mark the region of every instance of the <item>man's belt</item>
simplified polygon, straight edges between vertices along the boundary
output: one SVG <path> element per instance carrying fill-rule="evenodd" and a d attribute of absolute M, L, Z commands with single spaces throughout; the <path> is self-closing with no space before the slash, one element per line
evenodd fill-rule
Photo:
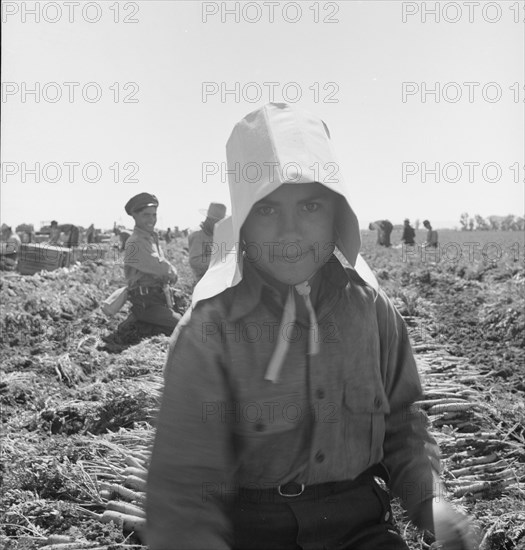
<path fill-rule="evenodd" d="M 159 286 L 146 286 L 140 285 L 128 291 L 133 295 L 139 295 L 143 296 L 152 293 L 156 292 L 154 293 L 162 292 L 162 288 Z"/>

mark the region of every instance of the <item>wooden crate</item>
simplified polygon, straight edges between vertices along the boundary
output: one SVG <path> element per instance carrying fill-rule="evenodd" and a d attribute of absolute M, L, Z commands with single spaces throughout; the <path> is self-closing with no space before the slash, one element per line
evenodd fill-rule
<path fill-rule="evenodd" d="M 21 274 L 30 275 L 43 270 L 51 271 L 65 266 L 69 266 L 71 257 L 71 251 L 67 248 L 40 243 L 33 243 L 29 244 L 21 244 L 19 248 L 17 269 Z"/>
<path fill-rule="evenodd" d="M 71 262 L 80 262 L 104 260 L 106 258 L 108 251 L 108 247 L 100 243 L 91 243 L 89 244 L 83 244 L 78 247 L 71 249 Z"/>

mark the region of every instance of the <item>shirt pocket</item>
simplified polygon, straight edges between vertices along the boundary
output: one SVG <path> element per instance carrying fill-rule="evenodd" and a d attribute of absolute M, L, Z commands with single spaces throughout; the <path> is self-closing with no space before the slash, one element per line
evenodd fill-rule
<path fill-rule="evenodd" d="M 276 486 L 290 476 L 306 459 L 304 445 L 305 430 L 308 425 L 307 419 L 308 415 L 306 402 L 298 399 L 296 394 L 280 394 L 278 398 L 260 399 L 240 402 L 234 427 L 234 445 L 239 457 L 239 468 L 237 474 L 242 486 L 251 486 L 255 483 L 259 487 Z"/>
<path fill-rule="evenodd" d="M 346 382 L 344 390 L 344 424 L 345 444 L 347 452 L 347 457 L 356 469 L 362 469 L 379 462 L 383 456 L 383 445 L 385 433 L 385 416 L 391 411 L 386 395 L 381 387 L 360 387 Z"/>
<path fill-rule="evenodd" d="M 277 435 L 296 429 L 308 416 L 307 404 L 306 400 L 293 393 L 270 396 L 266 398 L 242 401 L 236 403 L 234 432 L 243 437 L 257 437 Z"/>

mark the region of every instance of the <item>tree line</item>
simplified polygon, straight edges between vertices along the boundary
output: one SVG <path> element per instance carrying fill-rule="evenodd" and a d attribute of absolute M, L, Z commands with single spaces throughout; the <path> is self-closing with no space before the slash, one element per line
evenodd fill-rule
<path fill-rule="evenodd" d="M 515 231 L 521 231 L 525 230 L 525 218 L 516 216 L 510 214 L 506 216 L 498 216 L 492 215 L 485 218 L 478 214 L 475 214 L 474 217 L 470 217 L 468 213 L 464 212 L 460 217 L 461 231 L 484 230 Z"/>

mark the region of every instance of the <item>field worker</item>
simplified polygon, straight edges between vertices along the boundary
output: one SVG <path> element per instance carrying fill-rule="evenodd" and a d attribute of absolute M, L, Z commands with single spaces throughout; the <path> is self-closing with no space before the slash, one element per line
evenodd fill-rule
<path fill-rule="evenodd" d="M 114 224 L 113 232 L 119 239 L 119 251 L 124 251 L 125 249 L 126 243 L 130 236 L 131 236 L 131 232 L 124 228 L 119 227 Z"/>
<path fill-rule="evenodd" d="M 369 226 L 370 230 L 377 229 L 377 244 L 382 246 L 389 247 L 391 246 L 390 237 L 393 227 L 392 223 L 388 220 L 379 220 L 371 223 Z"/>
<path fill-rule="evenodd" d="M 135 224 L 133 232 L 126 242 L 124 256 L 124 271 L 128 286 L 130 300 L 132 304 L 131 312 L 138 321 L 162 327 L 166 333 L 171 333 L 180 319 L 180 315 L 171 308 L 169 283 L 175 283 L 178 279 L 176 268 L 165 258 L 159 243 L 158 235 L 154 230 L 157 220 L 158 199 L 149 193 L 140 193 L 129 200 L 125 206 L 126 213 L 134 218 Z"/>
<path fill-rule="evenodd" d="M 89 245 L 90 244 L 95 242 L 96 231 L 93 223 L 87 228 L 86 233 L 86 241 Z"/>
<path fill-rule="evenodd" d="M 410 220 L 405 218 L 404 222 L 403 231 L 401 239 L 401 243 L 402 242 L 407 245 L 414 245 L 415 243 L 415 232 L 414 228 L 410 225 Z"/>
<path fill-rule="evenodd" d="M 445 542 L 443 549 L 471 549 L 467 519 L 438 497 L 440 489 L 436 443 L 427 431 L 424 415 L 411 407 L 423 395 L 405 324 L 359 255 L 360 227 L 348 199 L 351 194 L 341 178 L 322 168 L 337 165 L 325 122 L 286 104 L 272 103 L 252 112 L 236 125 L 226 145 L 233 215 L 217 225 L 214 238 L 225 250 L 215 251 L 208 271 L 195 288 L 190 309 L 173 334 L 165 371 L 165 384 L 148 478 L 147 497 L 147 544 L 151 550 L 299 549 L 408 550 L 395 526 L 384 481 L 402 498 L 411 519 L 421 528 L 434 529 Z M 261 165 L 259 180 L 236 180 L 234 166 Z M 346 269 L 334 253 L 336 247 L 347 263 Z"/>
<path fill-rule="evenodd" d="M 2 226 L 0 248 L 0 270 L 7 271 L 13 271 L 16 269 L 18 262 L 18 257 L 21 244 L 21 240 L 17 233 L 12 231 L 12 227 L 3 224 Z"/>
<path fill-rule="evenodd" d="M 438 248 L 438 232 L 435 230 L 433 230 L 429 220 L 423 220 L 423 226 L 427 229 L 426 242 L 422 246 L 429 248 Z"/>
<path fill-rule="evenodd" d="M 52 220 L 50 226 L 50 232 L 49 243 L 53 245 L 59 244 L 60 236 L 61 232 L 59 228 L 58 223 L 56 220 Z"/>
<path fill-rule="evenodd" d="M 205 273 L 209 266 L 212 248 L 214 225 L 224 218 L 226 213 L 226 207 L 224 204 L 211 202 L 207 211 L 205 220 L 200 225 L 200 229 L 191 233 L 188 237 L 189 259 L 189 263 L 194 275 L 196 281 L 199 281 Z"/>
<path fill-rule="evenodd" d="M 59 244 L 60 237 L 61 233 L 65 233 L 67 236 L 64 245 L 69 248 L 72 248 L 79 245 L 80 237 L 80 231 L 77 225 L 69 224 L 59 224 L 55 219 L 51 223 L 50 232 L 50 237 L 49 242 L 54 245 Z"/>

